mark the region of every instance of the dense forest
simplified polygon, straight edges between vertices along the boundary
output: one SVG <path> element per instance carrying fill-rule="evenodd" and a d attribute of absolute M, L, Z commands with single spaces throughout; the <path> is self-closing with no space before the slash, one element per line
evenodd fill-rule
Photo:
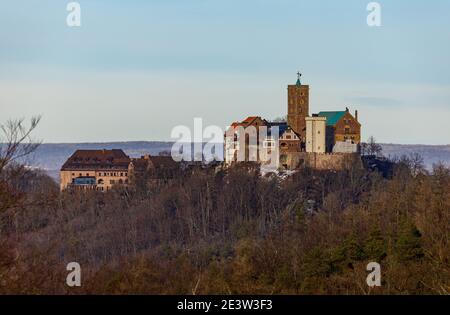
<path fill-rule="evenodd" d="M 378 172 L 352 166 L 340 171 L 322 171 L 305 168 L 289 176 L 261 175 L 256 165 L 242 164 L 230 168 L 214 167 L 188 167 L 173 176 L 172 180 L 149 186 L 145 182 L 136 187 L 118 188 L 106 193 L 91 191 L 69 191 L 60 193 L 57 184 L 43 173 L 22 167 L 4 154 L 0 164 L 0 293 L 19 294 L 450 294 L 450 168 L 436 164 L 432 171 L 427 171 L 418 157 L 405 157 L 395 160 L 393 171 L 387 178 Z M 73 288 L 66 286 L 66 265 L 74 260 L 82 266 L 82 286 Z M 366 264 L 372 261 L 381 263 L 382 287 L 369 288 L 366 283 Z M 35 148 L 25 146 L 23 155 Z"/>

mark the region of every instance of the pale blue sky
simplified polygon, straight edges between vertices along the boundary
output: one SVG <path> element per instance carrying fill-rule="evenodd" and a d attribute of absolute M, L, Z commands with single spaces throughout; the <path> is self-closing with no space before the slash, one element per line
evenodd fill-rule
<path fill-rule="evenodd" d="M 82 24 L 81 28 L 69 28 L 66 23 L 68 1 L 22 0 L 7 1 L 0 0 L 0 120 L 42 114 L 44 118 L 35 135 L 47 142 L 58 142 L 148 140 L 170 140 L 170 130 L 178 124 L 192 126 L 194 117 L 203 117 L 205 123 L 222 126 L 250 115 L 260 115 L 269 119 L 286 114 L 286 85 L 295 82 L 297 69 L 303 72 L 303 82 L 311 86 L 311 113 L 322 110 L 359 109 L 364 139 L 373 134 L 381 142 L 450 144 L 450 4 L 448 0 L 402 0 L 378 1 L 382 7 L 382 27 L 370 28 L 366 23 L 368 1 L 356 0 L 337 1 L 333 0 L 304 1 L 296 0 L 180 0 L 138 1 L 80 0 Z"/>

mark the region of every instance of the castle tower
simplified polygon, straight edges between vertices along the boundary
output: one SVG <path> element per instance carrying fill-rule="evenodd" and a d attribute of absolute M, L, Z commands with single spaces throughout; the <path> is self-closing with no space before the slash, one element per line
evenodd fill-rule
<path fill-rule="evenodd" d="M 296 133 L 300 135 L 303 142 L 305 141 L 306 133 L 306 125 L 305 118 L 309 116 L 309 85 L 301 85 L 301 73 L 297 72 L 298 77 L 297 81 L 295 85 L 288 85 L 288 109 L 287 122 Z"/>

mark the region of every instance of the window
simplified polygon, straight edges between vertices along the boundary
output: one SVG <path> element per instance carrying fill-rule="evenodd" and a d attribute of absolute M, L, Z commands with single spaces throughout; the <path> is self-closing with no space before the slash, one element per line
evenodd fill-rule
<path fill-rule="evenodd" d="M 286 135 L 286 139 L 291 139 L 291 135 Z"/>
<path fill-rule="evenodd" d="M 115 180 L 110 180 L 110 184 L 112 185 L 115 184 Z"/>
<path fill-rule="evenodd" d="M 274 147 L 274 141 L 272 140 L 265 140 L 263 143 L 263 148 L 270 148 Z"/>
<path fill-rule="evenodd" d="M 349 134 L 350 132 L 350 128 L 349 127 L 345 127 L 344 132 L 345 130 L 345 134 Z"/>
<path fill-rule="evenodd" d="M 123 173 L 120 173 L 121 178 L 123 175 Z"/>
<path fill-rule="evenodd" d="M 320 134 L 320 130 L 318 130 L 318 134 Z"/>

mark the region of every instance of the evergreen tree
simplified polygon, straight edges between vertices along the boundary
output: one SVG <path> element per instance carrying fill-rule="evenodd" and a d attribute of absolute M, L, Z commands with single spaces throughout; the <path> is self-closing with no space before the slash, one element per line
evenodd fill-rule
<path fill-rule="evenodd" d="M 396 244 L 396 248 L 397 256 L 400 261 L 405 261 L 418 260 L 424 256 L 423 250 L 421 244 L 421 233 L 413 223 L 409 221 L 404 221 L 401 225 L 399 233 Z"/>
<path fill-rule="evenodd" d="M 386 243 L 384 239 L 378 226 L 374 226 L 364 244 L 364 251 L 368 259 L 372 259 L 378 262 L 385 258 L 387 254 L 386 251 Z"/>

